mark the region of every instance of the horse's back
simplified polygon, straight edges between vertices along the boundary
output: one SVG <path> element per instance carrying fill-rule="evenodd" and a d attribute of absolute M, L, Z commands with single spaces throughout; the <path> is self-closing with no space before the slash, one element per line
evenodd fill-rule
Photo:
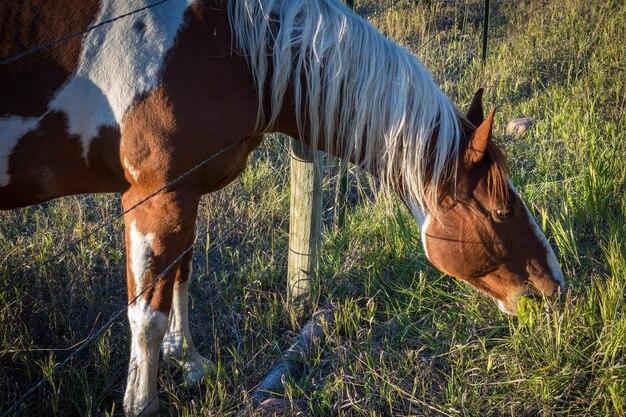
<path fill-rule="evenodd" d="M 222 1 L 215 5 L 178 0 L 153 4 L 147 1 L 130 4 L 121 0 L 112 0 L 100 3 L 90 0 L 75 4 L 58 1 L 0 2 L 0 84 L 4 87 L 0 97 L 0 209 L 8 209 L 32 204 L 68 194 L 96 192 L 122 192 L 137 182 L 140 165 L 146 166 L 144 177 L 166 182 L 199 157 L 217 151 L 226 143 L 253 133 L 257 105 L 253 93 L 254 89 L 245 59 L 232 52 L 233 41 Z M 233 166 L 232 162 L 225 162 L 205 175 L 203 190 L 219 188 L 213 177 L 223 177 L 222 166 Z M 173 121 L 163 128 L 166 120 Z"/>
<path fill-rule="evenodd" d="M 2 90 L 0 97 L 0 117 L 10 115 L 24 117 L 38 116 L 45 112 L 48 103 L 54 94 L 75 70 L 78 64 L 81 48 L 81 36 L 76 36 L 67 40 L 61 45 L 49 45 L 57 40 L 74 33 L 82 32 L 90 25 L 98 11 L 98 0 L 69 1 L 63 0 L 0 1 L 0 59 L 16 59 L 0 65 L 0 83 Z M 44 45 L 48 45 L 35 53 L 17 57 L 27 51 Z"/>

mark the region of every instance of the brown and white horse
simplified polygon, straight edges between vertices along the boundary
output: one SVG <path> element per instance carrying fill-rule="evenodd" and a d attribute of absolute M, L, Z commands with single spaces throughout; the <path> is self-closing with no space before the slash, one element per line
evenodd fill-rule
<path fill-rule="evenodd" d="M 222 188 L 243 172 L 249 153 L 259 145 L 265 132 L 283 132 L 362 167 L 400 195 L 421 226 L 421 239 L 428 258 L 439 270 L 465 281 L 495 299 L 501 309 L 514 314 L 519 295 L 551 295 L 563 284 L 563 276 L 551 247 L 505 174 L 502 153 L 491 140 L 494 110 L 484 119 L 479 90 L 466 117 L 461 114 L 414 55 L 392 42 L 336 0 L 163 0 L 158 2 L 109 0 L 53 1 L 33 0 L 0 3 L 0 209 L 14 209 L 74 193 L 119 192 L 126 210 L 209 156 L 222 152 L 210 162 L 125 214 L 128 297 L 141 296 L 127 308 L 133 338 L 124 407 L 127 415 L 158 413 L 158 401 L 151 401 L 155 394 L 160 346 L 164 356 L 180 357 L 192 351 L 185 364 L 186 380 L 193 382 L 203 378 L 205 359 L 194 350 L 187 322 L 187 292 L 192 258 L 188 252 L 177 268 L 152 287 L 146 286 L 193 242 L 199 196 Z"/>

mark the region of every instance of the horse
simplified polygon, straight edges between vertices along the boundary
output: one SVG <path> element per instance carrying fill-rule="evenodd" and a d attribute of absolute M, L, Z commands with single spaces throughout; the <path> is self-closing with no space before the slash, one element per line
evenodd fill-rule
<path fill-rule="evenodd" d="M 388 39 L 338 0 L 161 0 L 156 2 L 31 0 L 24 2 L 3 2 L 0 6 L 0 209 L 9 210 L 64 196 L 86 193 L 120 193 L 124 211 L 128 313 L 132 339 L 124 406 L 126 416 L 158 415 L 157 374 L 159 357 L 184 359 L 185 377 L 190 384 L 202 379 L 207 361 L 194 347 L 187 320 L 187 298 L 197 211 L 200 197 L 228 185 L 244 170 L 249 154 L 262 142 L 264 133 L 283 132 L 309 146 L 353 163 L 379 180 L 382 188 L 396 193 L 417 220 L 425 256 L 438 270 L 464 281 L 495 300 L 501 310 L 515 315 L 517 299 L 522 296 L 546 297 L 558 293 L 565 281 L 553 250 L 507 175 L 503 150 L 492 140 L 495 108 L 485 117 L 482 105 L 483 89 L 477 91 L 466 115 L 452 103 L 417 57 Z"/>

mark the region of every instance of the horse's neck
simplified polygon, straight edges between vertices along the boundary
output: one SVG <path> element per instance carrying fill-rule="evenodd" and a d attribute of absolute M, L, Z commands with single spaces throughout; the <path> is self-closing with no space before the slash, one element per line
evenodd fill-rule
<path fill-rule="evenodd" d="M 327 138 L 321 133 L 317 141 L 312 140 L 308 129 L 299 129 L 293 106 L 289 106 L 290 101 L 286 101 L 288 105 L 284 105 L 275 124 L 268 130 L 283 133 L 300 141 L 309 146 L 314 142 L 316 150 L 324 152 L 350 163 L 361 166 L 364 158 L 363 152 L 358 157 L 354 155 L 345 156 L 342 150 L 344 148 L 343 139 L 339 137 Z M 374 170 L 367 171 L 372 175 L 377 176 L 378 173 Z"/>

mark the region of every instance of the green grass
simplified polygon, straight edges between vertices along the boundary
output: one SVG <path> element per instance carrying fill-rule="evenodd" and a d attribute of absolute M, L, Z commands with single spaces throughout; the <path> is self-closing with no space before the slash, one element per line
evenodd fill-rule
<path fill-rule="evenodd" d="M 371 416 L 411 415 L 498 416 L 591 416 L 626 415 L 626 260 L 626 138 L 625 7 L 618 1 L 555 0 L 515 2 L 493 1 L 489 58 L 484 67 L 479 60 L 483 1 L 402 2 L 374 17 L 372 21 L 390 36 L 416 51 L 448 94 L 463 108 L 480 85 L 486 87 L 487 106 L 498 105 L 497 137 L 506 147 L 513 179 L 557 248 L 569 288 L 561 304 L 525 305 L 517 318 L 504 317 L 491 301 L 430 266 L 417 242 L 418 228 L 397 202 L 375 201 L 362 194 L 350 210 L 344 231 L 333 230 L 330 210 L 325 210 L 325 230 L 320 272 L 322 296 L 334 299 L 337 309 L 325 341 L 315 348 L 302 377 L 289 383 L 284 396 L 308 401 L 310 415 Z M 286 142 L 273 136 L 256 152 L 248 170 L 232 186 L 204 198 L 200 210 L 191 298 L 191 329 L 200 351 L 215 364 L 202 388 L 191 393 L 180 387 L 181 375 L 176 367 L 164 364 L 159 372 L 163 415 L 233 416 L 246 399 L 244 393 L 256 384 L 298 331 L 286 310 L 286 257 L 289 199 Z M 117 196 L 98 195 L 58 200 L 32 208 L 3 213 L 0 222 L 0 404 L 2 411 L 98 327 L 125 302 L 123 232 L 119 222 L 81 244 L 59 262 L 31 271 L 66 242 L 85 233 L 104 216 L 120 210 Z M 129 332 L 126 320 L 120 320 L 45 388 L 33 395 L 20 415 L 120 415 L 128 355 Z M 502 136 L 507 119 L 530 115 L 538 121 L 528 135 L 513 139 Z M 331 209 L 335 167 L 327 168 L 325 207 Z M 367 16 L 384 6 L 369 0 L 356 2 L 357 10 Z"/>

